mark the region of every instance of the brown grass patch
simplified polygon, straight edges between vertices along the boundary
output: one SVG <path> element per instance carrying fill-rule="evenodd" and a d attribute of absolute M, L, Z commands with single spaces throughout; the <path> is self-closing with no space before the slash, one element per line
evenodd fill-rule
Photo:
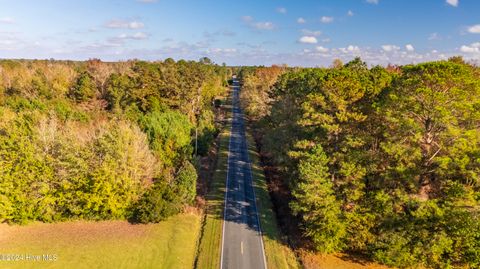
<path fill-rule="evenodd" d="M 318 254 L 306 251 L 299 251 L 300 256 L 305 269 L 389 269 L 389 267 L 360 259 L 355 258 L 345 254 L 330 254 L 326 255 Z"/>

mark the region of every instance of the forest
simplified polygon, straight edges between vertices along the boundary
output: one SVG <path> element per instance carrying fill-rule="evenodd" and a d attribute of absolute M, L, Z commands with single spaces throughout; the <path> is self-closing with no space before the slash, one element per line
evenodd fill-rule
<path fill-rule="evenodd" d="M 0 60 L 0 222 L 25 224 L 33 221 L 52 222 L 77 219 L 92 220 L 128 219 L 134 222 L 157 222 L 183 210 L 184 206 L 193 205 L 196 194 L 197 168 L 197 157 L 205 154 L 217 131 L 214 121 L 215 98 L 224 94 L 228 73 L 227 67 L 214 64 L 207 58 L 202 58 L 199 62 L 169 59 L 159 62 L 131 61 L 110 63 L 94 59 L 82 62 L 46 60 Z"/>
<path fill-rule="evenodd" d="M 297 221 L 303 240 L 296 244 L 321 253 L 345 252 L 360 255 L 390 266 L 445 268 L 458 267 L 479 268 L 480 261 L 480 68 L 465 61 L 460 57 L 453 57 L 448 60 L 401 66 L 368 66 L 359 57 L 345 64 L 336 59 L 330 68 L 290 68 L 283 66 L 240 68 L 238 72 L 243 85 L 241 95 L 242 103 L 263 158 L 273 165 L 280 178 L 280 184 L 288 193 L 288 199 L 276 201 L 276 208 L 287 207 L 286 219 L 293 218 Z M 269 177 L 270 186 L 277 184 L 275 178 Z M 270 192 L 273 197 L 279 189 L 270 187 Z"/>

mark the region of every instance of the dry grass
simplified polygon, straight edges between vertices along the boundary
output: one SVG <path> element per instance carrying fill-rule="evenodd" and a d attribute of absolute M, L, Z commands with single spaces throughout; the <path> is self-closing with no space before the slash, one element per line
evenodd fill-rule
<path fill-rule="evenodd" d="M 26 254 L 35 255 L 54 254 L 59 258 L 55 261 L 0 261 L 0 268 L 22 269 L 35 268 L 71 268 L 80 269 L 137 268 L 142 269 L 165 268 L 192 268 L 194 263 L 197 240 L 199 235 L 201 215 L 193 213 L 180 214 L 158 224 L 134 225 L 124 221 L 87 222 L 83 221 L 58 223 L 53 224 L 37 223 L 26 226 L 11 226 L 4 224 L 0 225 L 0 254 Z"/>
<path fill-rule="evenodd" d="M 360 259 L 356 259 L 344 254 L 333 254 L 325 255 L 317 254 L 310 252 L 302 251 L 298 253 L 300 253 L 301 259 L 305 269 L 389 269 L 389 267 Z"/>

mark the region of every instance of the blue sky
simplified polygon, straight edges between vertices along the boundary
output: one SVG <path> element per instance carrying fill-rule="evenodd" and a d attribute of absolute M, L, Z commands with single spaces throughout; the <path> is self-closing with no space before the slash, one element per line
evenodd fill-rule
<path fill-rule="evenodd" d="M 0 58 L 49 58 L 82 60 L 92 58 L 99 58 L 106 61 L 132 59 L 159 60 L 167 58 L 196 60 L 206 55 L 218 63 L 224 62 L 230 65 L 266 65 L 286 63 L 291 66 L 328 66 L 336 58 L 347 61 L 358 55 L 370 64 L 403 64 L 442 59 L 459 54 L 470 60 L 480 61 L 480 1 L 476 0 L 240 0 L 236 1 L 202 0 L 0 0 Z"/>

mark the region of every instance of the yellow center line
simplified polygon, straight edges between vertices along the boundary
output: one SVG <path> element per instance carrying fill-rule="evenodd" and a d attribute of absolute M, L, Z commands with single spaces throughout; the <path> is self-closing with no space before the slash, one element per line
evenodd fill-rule
<path fill-rule="evenodd" d="M 241 241 L 241 253 L 243 256 L 243 241 Z"/>

